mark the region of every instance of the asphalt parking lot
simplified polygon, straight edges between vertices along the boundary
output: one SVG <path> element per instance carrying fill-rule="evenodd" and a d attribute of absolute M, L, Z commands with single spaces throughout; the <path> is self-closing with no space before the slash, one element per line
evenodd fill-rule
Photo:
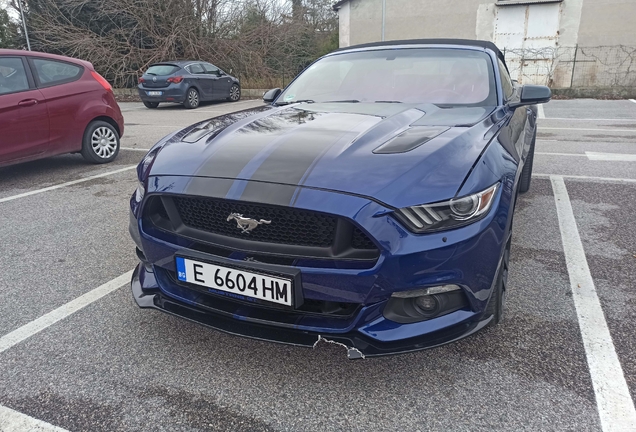
<path fill-rule="evenodd" d="M 173 105 L 150 111 L 138 103 L 121 103 L 127 127 L 118 160 L 106 166 L 87 165 L 79 155 L 68 155 L 0 169 L 0 431 L 151 431 L 470 430 L 568 430 L 585 431 L 636 430 L 633 402 L 636 398 L 636 111 L 635 101 L 555 100 L 541 108 L 532 189 L 520 199 L 515 219 L 509 293 L 504 323 L 456 343 L 418 353 L 356 361 L 347 360 L 343 348 L 324 344 L 312 350 L 233 337 L 159 312 L 138 309 L 131 298 L 128 282 L 137 260 L 128 233 L 128 199 L 136 186 L 135 165 L 158 138 L 186 125 L 227 112 L 260 105 L 260 101 L 211 104 L 189 111 Z"/>

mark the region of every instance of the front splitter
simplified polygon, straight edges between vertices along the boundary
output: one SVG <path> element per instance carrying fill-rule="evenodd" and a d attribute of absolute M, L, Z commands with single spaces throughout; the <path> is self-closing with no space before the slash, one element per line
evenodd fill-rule
<path fill-rule="evenodd" d="M 175 299 L 162 293 L 159 289 L 144 290 L 139 277 L 140 266 L 138 265 L 133 274 L 131 281 L 131 287 L 134 300 L 140 308 L 153 308 L 206 326 L 232 335 L 285 344 L 304 347 L 316 347 L 318 343 L 322 341 L 339 345 L 347 349 L 348 359 L 355 359 L 412 352 L 435 347 L 456 341 L 473 334 L 488 325 L 493 317 L 489 317 L 481 321 L 458 324 L 423 336 L 387 343 L 382 343 L 363 336 L 356 332 L 332 334 L 311 332 L 285 327 L 264 325 L 261 323 L 251 322 L 249 318 L 238 319 L 222 311 L 212 311 L 194 306 Z"/>

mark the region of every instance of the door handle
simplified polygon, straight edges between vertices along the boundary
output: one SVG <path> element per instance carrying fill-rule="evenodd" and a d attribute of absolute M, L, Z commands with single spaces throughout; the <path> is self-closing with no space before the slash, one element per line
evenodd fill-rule
<path fill-rule="evenodd" d="M 25 107 L 32 106 L 38 104 L 38 101 L 35 99 L 25 99 L 27 100 L 23 100 L 18 103 L 19 106 L 23 106 Z"/>

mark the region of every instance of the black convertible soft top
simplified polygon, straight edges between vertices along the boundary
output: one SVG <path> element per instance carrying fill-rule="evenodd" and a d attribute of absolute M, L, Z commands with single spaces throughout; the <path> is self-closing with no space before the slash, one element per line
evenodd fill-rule
<path fill-rule="evenodd" d="M 335 52 L 354 49 L 385 46 L 408 45 L 461 45 L 479 47 L 492 50 L 496 53 L 499 59 L 505 64 L 505 59 L 503 54 L 493 42 L 481 40 L 455 39 L 411 39 L 409 40 L 398 40 L 375 42 L 362 44 L 341 48 L 335 51 Z"/>

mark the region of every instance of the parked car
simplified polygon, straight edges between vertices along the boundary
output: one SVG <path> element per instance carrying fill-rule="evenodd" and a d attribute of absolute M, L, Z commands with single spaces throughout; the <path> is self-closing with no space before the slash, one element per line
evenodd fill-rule
<path fill-rule="evenodd" d="M 232 334 L 311 347 L 323 339 L 345 346 L 350 358 L 412 351 L 451 342 L 502 321 L 508 278 L 513 217 L 518 195 L 530 188 L 537 125 L 536 104 L 550 101 L 550 88 L 512 82 L 503 55 L 492 42 L 450 39 L 382 42 L 345 48 L 322 57 L 300 74 L 285 90 L 275 89 L 264 94 L 267 105 L 202 121 L 157 142 L 138 166 L 139 187 L 131 200 L 130 231 L 140 260 L 130 286 L 139 307 L 160 309 Z"/>
<path fill-rule="evenodd" d="M 81 60 L 43 53 L 0 49 L 0 165 L 7 165 L 67 153 L 80 152 L 86 160 L 95 163 L 107 163 L 115 159 L 120 149 L 120 139 L 124 131 L 124 120 L 109 83 L 95 71 L 91 63 Z"/>
<path fill-rule="evenodd" d="M 197 108 L 202 101 L 227 100 L 234 102 L 239 101 L 241 94 L 241 87 L 238 79 L 226 73 L 219 68 L 209 63 L 200 61 L 176 61 L 151 65 L 139 80 L 138 88 L 139 96 L 147 108 L 157 108 L 160 102 L 173 102 L 182 104 L 187 109 Z"/>

